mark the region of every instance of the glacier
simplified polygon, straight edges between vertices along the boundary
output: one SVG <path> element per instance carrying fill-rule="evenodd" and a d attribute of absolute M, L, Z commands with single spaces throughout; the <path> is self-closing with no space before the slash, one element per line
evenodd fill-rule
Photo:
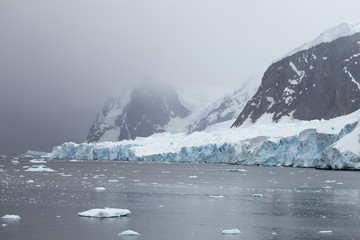
<path fill-rule="evenodd" d="M 87 143 L 76 143 L 70 142 L 54 147 L 49 157 L 55 159 L 113 160 L 128 161 L 167 162 L 229 164 L 279 166 L 328 168 L 337 169 L 360 169 L 360 143 L 359 139 L 360 131 L 358 124 L 360 117 L 360 109 L 354 113 L 329 120 L 317 120 L 286 123 L 281 122 L 273 124 L 254 124 L 249 127 L 241 127 L 237 129 L 225 129 L 208 132 L 198 132 L 188 135 L 184 133 L 171 134 L 166 132 L 153 135 L 146 138 L 137 138 L 133 140 L 125 140 L 117 142 Z"/>

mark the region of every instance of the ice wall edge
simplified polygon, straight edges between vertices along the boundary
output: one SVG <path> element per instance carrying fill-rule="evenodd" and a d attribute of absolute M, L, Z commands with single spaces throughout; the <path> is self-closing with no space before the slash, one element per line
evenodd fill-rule
<path fill-rule="evenodd" d="M 360 169 L 360 157 L 354 153 L 343 153 L 333 145 L 343 137 L 352 132 L 359 122 L 355 122 L 346 126 L 337 134 L 331 134 L 319 133 L 314 129 L 307 129 L 294 136 L 283 138 L 273 138 L 262 136 L 240 141 L 236 143 L 211 144 L 200 146 L 182 147 L 180 151 L 142 156 L 137 156 L 132 148 L 139 146 L 135 144 L 99 144 L 86 143 L 78 144 L 70 142 L 54 147 L 49 157 L 55 159 L 69 159 L 102 160 L 137 161 L 154 162 L 206 163 L 221 164 L 257 165 L 270 166 L 304 167 L 329 169 Z"/>

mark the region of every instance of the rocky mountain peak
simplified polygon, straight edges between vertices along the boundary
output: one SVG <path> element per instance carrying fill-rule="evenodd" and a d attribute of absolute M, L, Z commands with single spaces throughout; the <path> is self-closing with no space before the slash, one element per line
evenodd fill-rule
<path fill-rule="evenodd" d="M 191 112 L 180 103 L 177 93 L 169 86 L 162 84 L 150 83 L 146 82 L 135 88 L 123 91 L 120 97 L 112 98 L 107 102 L 91 127 L 87 138 L 87 142 L 117 141 L 128 139 L 133 139 L 137 137 L 146 137 L 156 133 L 163 132 L 166 124 L 173 118 L 177 117 L 184 118 Z"/>
<path fill-rule="evenodd" d="M 308 49 L 299 51 L 272 64 L 266 71 L 263 76 L 261 85 L 257 92 L 247 104 L 231 127 L 238 127 L 246 123 L 265 122 L 277 122 L 280 120 L 297 120 L 329 119 L 339 116 L 348 114 L 360 108 L 360 33 L 353 33 L 355 34 L 338 38 L 334 41 L 321 43 Z"/>

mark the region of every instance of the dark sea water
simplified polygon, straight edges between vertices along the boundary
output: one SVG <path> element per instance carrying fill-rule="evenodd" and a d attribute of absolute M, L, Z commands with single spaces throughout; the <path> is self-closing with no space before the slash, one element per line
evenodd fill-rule
<path fill-rule="evenodd" d="M 48 173 L 38 172 L 26 172 L 27 167 L 40 164 L 29 163 L 29 159 L 18 159 L 19 163 L 11 162 L 12 159 L 0 159 L 0 217 L 6 214 L 16 214 L 21 216 L 21 220 L 15 221 L 0 220 L 0 240 L 31 239 L 37 240 L 78 239 L 102 239 L 176 240 L 193 239 L 198 240 L 227 239 L 360 239 L 360 172 L 344 171 L 323 171 L 312 169 L 272 167 L 257 167 L 226 165 L 138 163 L 111 161 L 86 161 L 72 162 L 68 160 L 49 160 L 45 165 L 57 171 Z M 105 208 L 103 207 L 126 208 L 132 212 L 129 217 L 101 219 L 79 217 L 77 213 L 94 208 Z M 124 238 L 117 235 L 121 232 L 129 229 L 139 232 L 141 236 L 134 238 Z M 242 234 L 233 236 L 222 235 L 222 230 L 238 228 Z M 95 187 L 105 187 L 105 191 L 95 191 Z M 247 171 L 234 172 L 229 169 L 243 169 Z M 253 194 L 262 194 L 262 197 L 253 197 Z"/>

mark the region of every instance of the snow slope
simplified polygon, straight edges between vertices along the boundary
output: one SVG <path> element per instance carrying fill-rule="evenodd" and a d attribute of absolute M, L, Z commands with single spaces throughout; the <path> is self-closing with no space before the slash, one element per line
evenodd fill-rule
<path fill-rule="evenodd" d="M 87 144 L 65 143 L 61 146 L 55 147 L 50 155 L 51 158 L 85 159 L 108 160 L 182 162 L 198 162 L 221 163 L 273 165 L 313 167 L 318 167 L 330 165 L 325 158 L 321 158 L 322 154 L 329 146 L 343 138 L 348 133 L 352 131 L 360 118 L 360 110 L 348 115 L 329 120 L 300 121 L 295 123 L 255 124 L 247 128 L 227 129 L 205 132 L 198 132 L 188 135 L 181 133 L 176 134 L 164 133 L 155 134 L 146 138 L 139 138 L 117 142 L 91 143 Z M 360 149 L 360 143 L 355 141 L 350 143 L 354 149 Z M 360 168 L 352 163 L 345 163 L 346 168 Z M 360 161 L 360 156 L 355 154 L 356 161 Z M 346 157 L 340 161 L 347 161 Z"/>
<path fill-rule="evenodd" d="M 318 37 L 311 41 L 302 45 L 299 47 L 291 51 L 282 58 L 284 58 L 288 56 L 290 56 L 300 51 L 309 49 L 321 43 L 334 41 L 335 40 L 341 37 L 343 37 L 351 35 L 355 33 L 360 32 L 360 22 L 354 21 L 350 22 L 346 22 L 339 25 L 326 30 L 319 35 Z"/>
<path fill-rule="evenodd" d="M 241 88 L 231 94 L 226 95 L 211 104 L 212 107 L 208 108 L 209 110 L 203 112 L 201 116 L 189 126 L 187 132 L 192 133 L 196 131 L 202 131 L 215 124 L 223 123 L 231 120 L 233 122 L 245 106 L 248 101 L 255 93 L 260 84 L 259 77 L 254 79 L 249 79 L 243 84 Z M 231 124 L 227 123 L 226 127 L 230 128 Z"/>

